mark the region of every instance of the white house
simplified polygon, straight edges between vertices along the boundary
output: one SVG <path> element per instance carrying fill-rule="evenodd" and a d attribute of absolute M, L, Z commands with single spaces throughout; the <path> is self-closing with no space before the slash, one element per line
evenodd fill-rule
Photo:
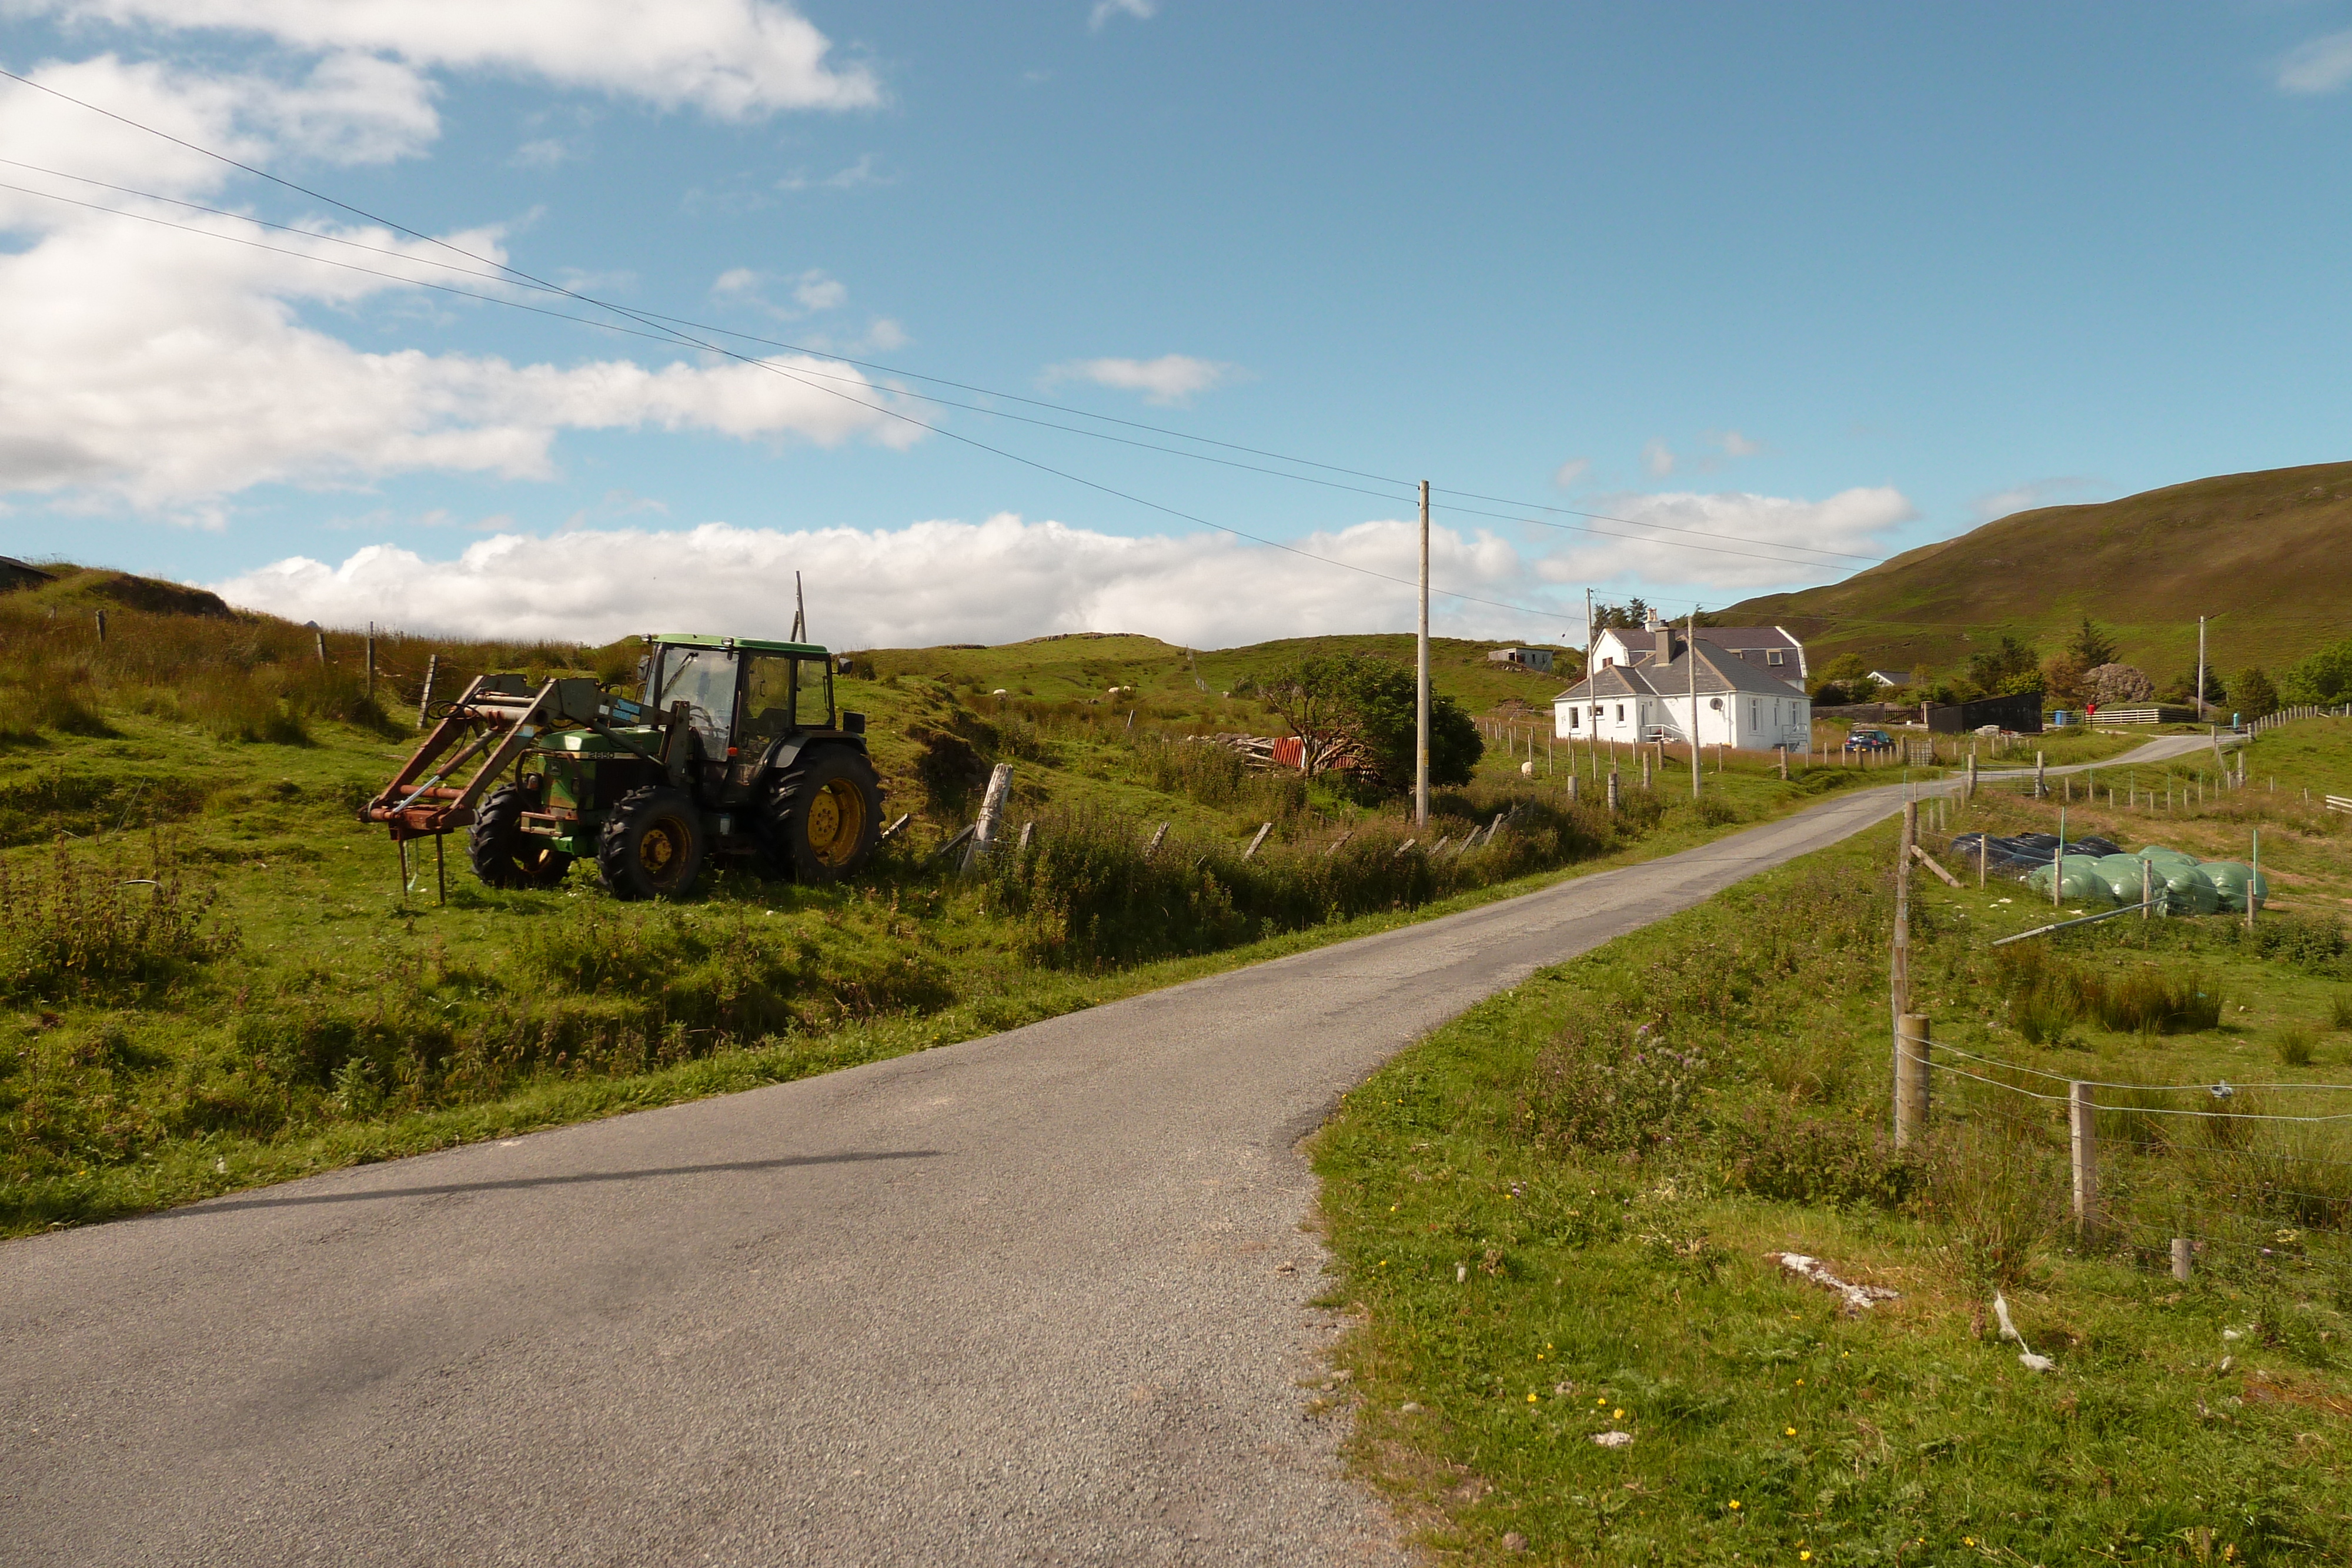
<path fill-rule="evenodd" d="M 1781 680 L 1801 692 L 1809 678 L 1803 644 L 1780 627 L 1700 627 L 1695 632 L 1698 641 Z M 1654 659 L 1660 632 L 1666 628 L 1654 611 L 1645 628 L 1602 628 L 1595 633 L 1586 664 L 1592 671 L 1639 665 Z M 1674 630 L 1677 638 L 1685 634 L 1677 627 Z"/>
<path fill-rule="evenodd" d="M 1762 750 L 1784 746 L 1799 751 L 1811 746 L 1811 706 L 1800 682 L 1782 679 L 1769 664 L 1756 663 L 1702 634 L 1695 648 L 1671 626 L 1633 633 L 1650 643 L 1637 662 L 1622 663 L 1610 656 L 1585 678 L 1555 697 L 1555 735 L 1559 739 L 1638 742 L 1658 740 L 1683 742 L 1696 735 L 1700 744 Z M 1694 660 L 1696 664 L 1696 713 L 1693 714 Z M 1801 647 L 1792 656 L 1801 677 Z"/>

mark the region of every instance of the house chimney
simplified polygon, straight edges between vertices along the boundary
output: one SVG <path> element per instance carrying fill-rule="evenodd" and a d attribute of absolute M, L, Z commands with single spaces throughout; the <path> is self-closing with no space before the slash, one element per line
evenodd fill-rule
<path fill-rule="evenodd" d="M 1674 630 L 1670 623 L 1661 622 L 1654 628 L 1655 643 L 1655 652 L 1654 663 L 1660 666 L 1670 664 L 1675 655 L 1675 645 Z"/>

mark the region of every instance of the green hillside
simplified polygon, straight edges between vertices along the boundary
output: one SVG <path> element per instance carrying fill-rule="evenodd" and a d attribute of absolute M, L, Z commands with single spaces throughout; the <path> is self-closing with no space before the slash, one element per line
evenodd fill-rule
<path fill-rule="evenodd" d="M 2124 658 L 2162 682 L 2195 664 L 2198 615 L 2209 615 L 2209 659 L 2223 672 L 2258 664 L 2273 674 L 2352 634 L 2352 464 L 2330 464 L 2207 478 L 2104 503 L 2032 509 L 1906 553 L 1833 585 L 1748 600 L 1720 613 L 1726 624 L 1780 623 L 1806 641 L 1815 668 L 1843 653 L 1859 653 L 1875 667 L 1952 670 L 2002 632 L 2039 641 L 2046 656 L 2085 614 L 2112 631 Z"/>

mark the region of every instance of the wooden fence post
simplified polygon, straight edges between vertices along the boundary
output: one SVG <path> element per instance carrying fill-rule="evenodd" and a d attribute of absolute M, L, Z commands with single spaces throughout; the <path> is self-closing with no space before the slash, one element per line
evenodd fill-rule
<path fill-rule="evenodd" d="M 368 699 L 372 702 L 376 672 L 375 648 L 376 644 L 374 623 L 370 621 L 365 639 L 365 689 Z"/>
<path fill-rule="evenodd" d="M 98 641 L 102 644 L 107 641 L 108 627 L 107 622 L 107 612 L 103 610 L 98 610 L 94 613 L 96 633 Z"/>
<path fill-rule="evenodd" d="M 1271 833 L 1274 824 L 1270 821 L 1265 821 L 1259 829 L 1242 856 L 1242 861 L 1246 862 L 1253 858 Z"/>
<path fill-rule="evenodd" d="M 2193 1249 L 2190 1238 L 2175 1236 L 2170 1242 L 2170 1259 L 2171 1273 L 2176 1281 L 2186 1282 L 2190 1279 Z"/>
<path fill-rule="evenodd" d="M 1909 1010 L 1908 977 L 1909 951 L 1908 912 L 1911 851 L 1916 840 L 1917 812 L 1916 802 L 1906 802 L 1903 810 L 1895 891 L 1895 906 L 1890 955 L 1890 988 L 1896 1054 L 1900 1057 L 1902 1020 Z"/>
<path fill-rule="evenodd" d="M 429 655 L 427 669 L 419 698 L 417 725 L 420 731 L 425 727 L 437 671 L 438 653 Z"/>
<path fill-rule="evenodd" d="M 1906 1013 L 1899 1019 L 1896 1043 L 1895 1129 L 1895 1141 L 1898 1147 L 1906 1146 L 1924 1128 L 1929 1113 L 1930 1021 L 1927 1016 Z"/>
<path fill-rule="evenodd" d="M 2097 1179 L 2095 1130 L 2095 1105 L 2092 1083 L 2078 1081 L 2070 1082 L 2068 1099 L 2073 1208 L 2078 1233 L 2087 1233 L 2095 1224 L 2097 1207 Z"/>
<path fill-rule="evenodd" d="M 1606 803 L 1608 810 L 1612 814 L 1616 813 L 1619 808 L 1620 791 L 1620 775 L 1613 768 L 1606 777 Z"/>
<path fill-rule="evenodd" d="M 318 662 L 322 668 L 328 663 L 322 629 L 314 628 L 314 645 Z"/>

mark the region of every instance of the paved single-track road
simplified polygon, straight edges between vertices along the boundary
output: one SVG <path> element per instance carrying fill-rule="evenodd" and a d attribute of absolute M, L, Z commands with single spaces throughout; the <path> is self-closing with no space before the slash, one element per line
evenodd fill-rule
<path fill-rule="evenodd" d="M 1296 1147 L 1347 1088 L 1412 1040 L 1503 987 L 1885 818 L 1899 793 L 1880 787 L 1679 854 L 964 1043 L 772 1088 L 310 1178 L 144 1218 L 0 1245 L 0 1563 L 47 1564 L 688 1564 L 1399 1563 L 1406 1556 L 1379 1504 L 1341 1473 L 1341 1416 L 1307 1408 L 1333 1322 L 1312 1308 L 1325 1256 L 1307 1231 L 1315 1185 Z"/>

